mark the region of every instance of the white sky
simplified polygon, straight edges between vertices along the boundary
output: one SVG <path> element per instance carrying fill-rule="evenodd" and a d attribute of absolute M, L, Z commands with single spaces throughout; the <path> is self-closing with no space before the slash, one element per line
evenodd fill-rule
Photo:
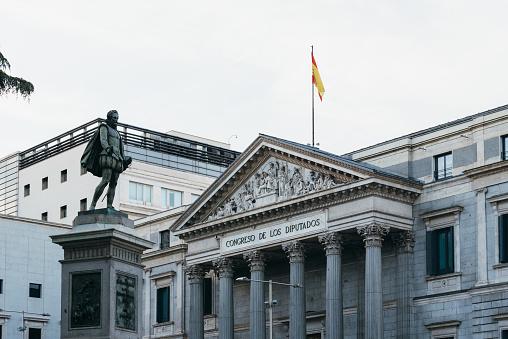
<path fill-rule="evenodd" d="M 0 98 L 0 157 L 35 145 L 105 114 L 110 109 L 119 110 L 121 122 L 163 132 L 175 130 L 224 142 L 230 139 L 233 149 L 241 151 L 262 133 L 302 143 L 311 143 L 311 71 L 310 46 L 314 44 L 314 53 L 326 91 L 322 103 L 316 94 L 315 117 L 316 140 L 324 150 L 341 154 L 508 103 L 505 90 L 508 77 L 507 2 L 455 0 L 439 1 L 376 0 L 356 1 L 201 1 L 22 0 L 3 2 L 0 12 L 0 50 L 11 63 L 11 75 L 26 78 L 34 84 L 35 91 L 29 102 L 12 95 Z"/>

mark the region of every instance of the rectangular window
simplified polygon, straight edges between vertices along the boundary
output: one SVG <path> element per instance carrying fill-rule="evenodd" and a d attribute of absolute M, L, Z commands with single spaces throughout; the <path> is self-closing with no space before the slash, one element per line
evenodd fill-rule
<path fill-rule="evenodd" d="M 0 279 L 0 294 L 3 294 L 3 281 L 4 280 Z"/>
<path fill-rule="evenodd" d="M 67 169 L 63 170 L 61 172 L 61 183 L 63 183 L 67 181 Z"/>
<path fill-rule="evenodd" d="M 41 298 L 41 291 L 42 285 L 40 284 L 30 283 L 29 286 L 29 297 L 37 298 Z"/>
<path fill-rule="evenodd" d="M 498 220 L 499 222 L 499 262 L 502 263 L 507 263 L 508 261 L 508 214 L 503 214 L 505 215 L 500 215 Z"/>
<path fill-rule="evenodd" d="M 452 176 L 453 163 L 452 160 L 452 152 L 444 154 L 435 157 L 435 164 L 434 179 L 436 180 L 440 180 L 448 178 Z"/>
<path fill-rule="evenodd" d="M 169 286 L 157 289 L 157 313 L 156 315 L 157 319 L 157 323 L 162 323 L 167 322 L 169 321 L 170 301 L 170 291 Z"/>
<path fill-rule="evenodd" d="M 48 188 L 48 177 L 46 177 L 42 179 L 42 190 L 44 190 Z"/>
<path fill-rule="evenodd" d="M 191 195 L 191 202 L 193 203 L 198 199 L 200 195 L 192 194 Z"/>
<path fill-rule="evenodd" d="M 133 182 L 129 182 L 129 199 L 147 203 L 151 203 L 152 190 L 152 186 L 142 184 Z"/>
<path fill-rule="evenodd" d="M 80 202 L 80 211 L 86 211 L 87 209 L 87 199 L 85 198 L 83 199 L 81 199 Z"/>
<path fill-rule="evenodd" d="M 30 184 L 28 184 L 24 186 L 24 197 L 26 197 L 30 195 Z"/>
<path fill-rule="evenodd" d="M 28 339 L 41 339 L 42 337 L 42 332 L 40 328 L 29 328 L 28 331 Z"/>
<path fill-rule="evenodd" d="M 170 234 L 169 230 L 165 230 L 160 232 L 160 249 L 170 248 L 170 240 L 169 238 Z"/>
<path fill-rule="evenodd" d="M 204 278 L 203 293 L 204 306 L 203 311 L 204 311 L 204 315 L 211 315 L 212 313 L 212 302 L 213 298 L 212 293 L 212 278 Z"/>
<path fill-rule="evenodd" d="M 42 213 L 41 214 L 41 220 L 43 221 L 47 221 L 48 219 L 48 212 L 44 212 Z"/>
<path fill-rule="evenodd" d="M 438 229 L 433 231 L 427 232 L 427 273 L 430 275 L 440 275 L 454 272 L 454 250 L 453 231 L 453 227 L 448 227 L 446 228 Z"/>
<path fill-rule="evenodd" d="M 501 335 L 501 339 L 508 339 L 508 330 L 502 330 Z"/>
<path fill-rule="evenodd" d="M 501 160 L 503 161 L 508 160 L 508 135 L 506 136 L 502 136 L 501 139 Z"/>
<path fill-rule="evenodd" d="M 178 207 L 182 205 L 182 192 L 170 190 L 168 189 L 162 188 L 161 191 L 161 206 L 171 208 Z"/>
<path fill-rule="evenodd" d="M 65 205 L 60 207 L 60 218 L 62 219 L 67 217 L 67 206 Z"/>

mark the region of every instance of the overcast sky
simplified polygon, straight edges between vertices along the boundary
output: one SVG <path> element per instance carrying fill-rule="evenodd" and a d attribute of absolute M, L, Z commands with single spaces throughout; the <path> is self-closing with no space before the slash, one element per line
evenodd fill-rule
<path fill-rule="evenodd" d="M 311 143 L 311 44 L 326 91 L 322 103 L 316 95 L 315 114 L 315 138 L 324 150 L 341 154 L 449 121 L 507 104 L 508 54 L 507 1 L 469 1 L 465 0 L 429 1 L 259 1 L 117 1 L 22 0 L 3 2 L 0 12 L 0 51 L 11 63 L 10 74 L 28 79 L 36 88 L 29 102 L 12 95 L 0 98 L 0 157 L 35 145 L 105 114 L 110 109 L 119 110 L 121 122 L 163 132 L 174 130 L 224 142 L 230 141 L 233 149 L 242 151 L 261 133 L 304 143 Z"/>

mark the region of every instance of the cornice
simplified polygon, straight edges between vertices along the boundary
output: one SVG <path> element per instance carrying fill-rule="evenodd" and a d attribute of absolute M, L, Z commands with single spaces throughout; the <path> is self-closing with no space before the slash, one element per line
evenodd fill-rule
<path fill-rule="evenodd" d="M 467 170 L 463 172 L 465 176 L 472 178 L 470 179 L 475 179 L 489 175 L 491 175 L 506 171 L 508 168 L 508 161 L 501 161 L 499 162 L 498 162 Z"/>
<path fill-rule="evenodd" d="M 172 246 L 168 248 L 149 252 L 145 253 L 142 254 L 141 259 L 145 261 L 155 259 L 159 257 L 165 257 L 169 255 L 181 252 L 183 253 L 187 251 L 188 245 L 186 244 L 180 244 L 178 245 Z"/>
<path fill-rule="evenodd" d="M 449 214 L 454 214 L 459 213 L 463 210 L 463 206 L 453 206 L 453 207 L 442 209 L 437 210 L 425 213 L 420 215 L 421 220 L 422 219 L 427 219 L 444 215 Z"/>
<path fill-rule="evenodd" d="M 232 229 L 240 229 L 250 227 L 284 218 L 302 214 L 321 209 L 341 203 L 358 199 L 369 196 L 378 196 L 411 204 L 414 202 L 419 193 L 406 189 L 390 186 L 386 184 L 375 182 L 371 180 L 365 180 L 351 185 L 341 186 L 299 197 L 276 204 L 253 209 L 245 212 L 191 226 L 174 232 L 176 235 L 183 239 L 196 239 L 226 232 Z"/>

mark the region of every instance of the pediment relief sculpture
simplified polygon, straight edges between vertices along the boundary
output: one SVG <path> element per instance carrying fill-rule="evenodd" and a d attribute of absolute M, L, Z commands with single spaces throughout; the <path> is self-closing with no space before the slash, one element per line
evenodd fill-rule
<path fill-rule="evenodd" d="M 250 178 L 232 195 L 216 208 L 208 217 L 205 221 L 209 221 L 243 212 L 259 207 L 300 196 L 314 192 L 332 188 L 341 184 L 346 183 L 328 173 L 323 173 L 287 162 L 272 157 Z"/>

